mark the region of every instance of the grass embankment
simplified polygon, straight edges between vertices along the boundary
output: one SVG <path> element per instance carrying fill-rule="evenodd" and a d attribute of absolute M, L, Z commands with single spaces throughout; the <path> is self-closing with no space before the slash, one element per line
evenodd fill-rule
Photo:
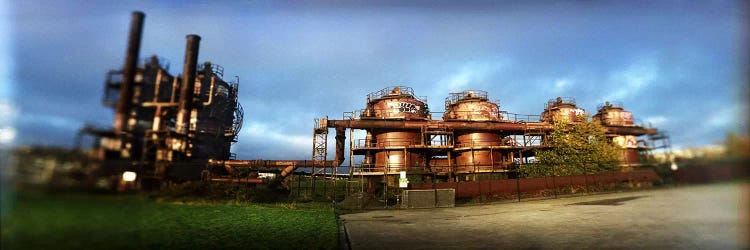
<path fill-rule="evenodd" d="M 0 220 L 0 249 L 147 249 L 151 248 L 228 249 L 238 248 L 249 249 L 296 249 L 305 248 L 332 249 L 337 247 L 338 231 L 334 210 L 326 205 L 292 204 L 271 204 L 267 205 L 214 203 L 184 204 L 154 202 L 144 197 L 135 195 L 117 196 L 73 194 L 58 195 L 38 194 L 17 195 L 10 210 Z"/>

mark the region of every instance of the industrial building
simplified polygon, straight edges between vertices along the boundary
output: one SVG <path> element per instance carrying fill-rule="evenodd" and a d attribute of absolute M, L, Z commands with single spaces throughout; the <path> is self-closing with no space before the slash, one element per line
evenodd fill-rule
<path fill-rule="evenodd" d="M 205 181 L 279 185 L 296 172 L 313 177 L 322 176 L 327 179 L 360 177 L 368 179 L 368 191 L 399 186 L 400 174 L 417 175 L 426 183 L 474 181 L 487 175 L 500 175 L 504 178 L 519 178 L 517 166 L 532 163 L 535 150 L 549 148 L 547 141 L 556 121 L 576 122 L 585 111 L 577 106 L 574 99 L 559 97 L 548 101 L 540 115 L 520 115 L 501 110 L 499 103 L 491 101 L 489 93 L 481 90 L 469 90 L 448 94 L 444 101 L 445 111 L 437 120 L 430 111 L 426 98 L 415 95 L 414 90 L 406 86 L 387 87 L 367 95 L 364 110 L 345 112 L 341 120 L 323 118 L 315 121 L 312 138 L 312 157 L 308 160 L 238 160 L 230 150 L 243 123 L 243 110 L 238 100 L 239 78 L 226 80 L 221 66 L 209 62 L 197 63 L 201 37 L 187 34 L 183 73 L 175 76 L 168 73 L 169 64 L 155 55 L 145 60 L 139 60 L 140 43 L 145 14 L 134 11 L 123 68 L 108 72 L 104 88 L 103 104 L 114 109 L 115 118 L 111 129 L 84 127 L 80 136 L 93 135 L 95 145 L 91 152 L 92 159 L 99 165 L 100 175 L 117 175 L 126 171 L 137 173 L 137 182 L 143 189 L 154 189 L 166 183 L 201 179 Z M 603 103 L 592 118 L 605 128 L 607 137 L 623 148 L 622 171 L 630 171 L 642 165 L 650 150 L 656 147 L 669 147 L 668 138 L 656 129 L 637 124 L 632 115 L 619 104 Z M 335 158 L 328 160 L 328 133 L 332 128 L 335 132 Z M 348 173 L 337 172 L 346 157 L 346 144 L 350 144 Z M 364 130 L 365 138 L 354 138 L 354 130 Z M 354 156 L 362 156 L 362 162 L 353 162 Z"/>
<path fill-rule="evenodd" d="M 349 174 L 376 177 L 382 177 L 387 186 L 396 187 L 398 174 L 403 171 L 410 175 L 422 175 L 425 182 L 473 181 L 484 174 L 505 174 L 505 178 L 517 178 L 516 166 L 533 163 L 535 149 L 549 149 L 550 145 L 546 143 L 556 121 L 576 122 L 586 111 L 577 106 L 574 99 L 559 97 L 548 101 L 541 115 L 521 115 L 502 111 L 497 103 L 491 102 L 487 91 L 471 90 L 449 94 L 445 101 L 445 111 L 439 120 L 433 120 L 425 99 L 416 96 L 411 88 L 403 86 L 387 87 L 367 95 L 366 106 L 363 110 L 345 113 L 342 120 L 321 119 L 315 130 L 315 138 L 325 137 L 330 129 L 336 130 L 336 154 L 334 163 L 342 164 L 347 128 L 350 136 L 350 159 L 355 155 L 364 155 L 363 163 L 353 164 Z M 646 163 L 648 154 L 655 142 L 665 136 L 656 129 L 636 124 L 631 113 L 623 109 L 621 105 L 606 103 L 599 107 L 592 120 L 600 123 L 606 130 L 606 136 L 624 150 L 620 165 L 623 171 L 630 171 Z M 313 159 L 325 160 L 326 144 L 315 144 Z M 366 138 L 352 138 L 354 130 L 366 130 Z"/>

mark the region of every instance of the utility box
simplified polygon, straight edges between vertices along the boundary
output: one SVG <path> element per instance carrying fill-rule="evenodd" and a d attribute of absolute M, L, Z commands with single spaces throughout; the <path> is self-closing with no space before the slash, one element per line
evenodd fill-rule
<path fill-rule="evenodd" d="M 403 190 L 403 199 L 401 205 L 402 208 L 424 208 L 447 207 L 455 207 L 455 189 L 429 189 L 427 190 Z"/>
<path fill-rule="evenodd" d="M 436 195 L 436 202 L 435 206 L 438 207 L 454 207 L 455 205 L 455 189 L 435 189 Z"/>

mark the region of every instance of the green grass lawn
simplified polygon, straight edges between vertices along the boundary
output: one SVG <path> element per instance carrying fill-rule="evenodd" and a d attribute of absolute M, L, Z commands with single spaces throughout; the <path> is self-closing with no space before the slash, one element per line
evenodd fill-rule
<path fill-rule="evenodd" d="M 10 210 L 0 219 L 0 249 L 149 249 L 154 248 L 165 249 L 230 249 L 234 248 L 253 249 L 298 249 L 303 248 L 332 249 L 338 246 L 338 231 L 334 209 L 326 205 L 292 204 L 277 204 L 263 205 L 206 203 L 202 204 L 192 204 L 158 203 L 138 195 L 99 195 L 77 194 L 51 195 L 47 194 L 17 194 Z"/>

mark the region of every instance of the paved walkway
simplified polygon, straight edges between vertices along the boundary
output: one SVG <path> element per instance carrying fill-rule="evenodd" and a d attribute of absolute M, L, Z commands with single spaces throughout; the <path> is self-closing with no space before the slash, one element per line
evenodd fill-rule
<path fill-rule="evenodd" d="M 748 248 L 748 238 L 750 227 L 748 220 L 750 185 L 733 183 L 695 186 L 634 192 L 628 192 L 556 199 L 439 209 L 385 210 L 341 215 L 351 249 L 544 249 L 729 249 Z"/>

